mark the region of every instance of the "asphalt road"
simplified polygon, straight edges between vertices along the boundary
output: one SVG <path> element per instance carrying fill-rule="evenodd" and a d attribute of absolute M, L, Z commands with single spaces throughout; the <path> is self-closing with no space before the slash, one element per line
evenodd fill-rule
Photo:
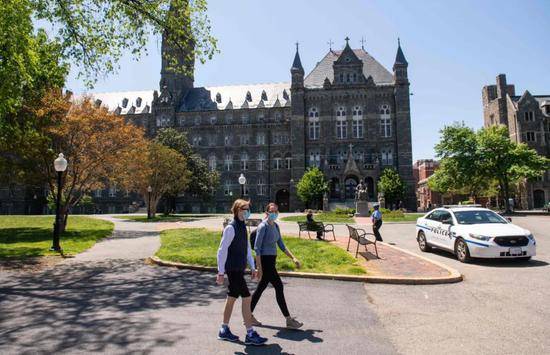
<path fill-rule="evenodd" d="M 407 354 L 550 354 L 550 217 L 544 216 L 513 217 L 513 222 L 532 231 L 537 240 L 537 255 L 529 262 L 503 261 L 477 261 L 471 264 L 461 264 L 452 255 L 444 252 L 420 253 L 415 240 L 415 224 L 385 224 L 382 229 L 384 240 L 403 248 L 444 263 L 460 271 L 466 277 L 462 283 L 449 285 L 423 286 L 366 285 L 367 297 L 398 351 Z"/>

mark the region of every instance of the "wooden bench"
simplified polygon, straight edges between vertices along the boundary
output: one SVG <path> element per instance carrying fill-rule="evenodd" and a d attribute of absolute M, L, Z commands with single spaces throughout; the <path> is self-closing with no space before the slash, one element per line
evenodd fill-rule
<path fill-rule="evenodd" d="M 325 238 L 326 233 L 332 233 L 334 241 L 335 240 L 336 240 L 334 232 L 334 226 L 331 224 L 325 224 L 322 222 L 297 222 L 299 227 L 299 238 L 301 238 L 301 232 L 307 232 L 309 240 L 310 238 L 311 240 L 310 232 L 322 232 L 323 238 Z"/>
<path fill-rule="evenodd" d="M 358 255 L 359 245 L 365 245 L 365 251 L 368 252 L 367 245 L 369 244 L 373 244 L 375 248 L 376 257 L 379 258 L 377 250 L 377 244 L 376 246 L 377 241 L 375 235 L 372 233 L 367 233 L 364 229 L 356 228 L 346 224 L 349 232 L 349 237 L 348 242 L 347 251 L 349 251 L 350 243 L 352 239 L 356 241 L 357 245 L 355 257 Z M 368 240 L 367 236 L 372 236 L 372 240 Z"/>

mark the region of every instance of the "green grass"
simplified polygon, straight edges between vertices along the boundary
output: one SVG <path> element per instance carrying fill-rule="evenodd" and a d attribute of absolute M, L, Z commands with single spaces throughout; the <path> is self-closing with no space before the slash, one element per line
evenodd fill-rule
<path fill-rule="evenodd" d="M 314 214 L 314 220 L 318 222 L 331 223 L 354 223 L 353 218 L 347 215 L 343 214 L 339 214 L 332 212 L 321 212 L 323 213 Z M 306 222 L 306 214 L 298 216 L 290 216 L 281 218 L 282 221 L 291 222 Z"/>
<path fill-rule="evenodd" d="M 284 237 L 285 244 L 302 263 L 302 267 L 298 270 L 290 259 L 280 251 L 277 260 L 277 270 L 317 273 L 359 275 L 366 273 L 356 260 L 344 250 L 327 242 L 301 239 L 294 237 Z M 207 266 L 217 266 L 217 252 L 222 232 L 214 232 L 201 228 L 192 229 L 179 229 L 163 231 L 161 235 L 161 246 L 156 256 L 164 260 L 189 264 Z"/>
<path fill-rule="evenodd" d="M 415 221 L 420 217 L 424 215 L 423 213 L 406 213 L 402 216 L 395 216 L 384 214 L 383 217 L 383 221 L 388 222 L 402 222 Z"/>
<path fill-rule="evenodd" d="M 140 222 L 176 222 L 180 221 L 185 222 L 193 221 L 198 219 L 212 217 L 216 215 L 210 214 L 189 214 L 191 215 L 180 214 L 164 216 L 163 214 L 156 214 L 155 218 L 147 219 L 147 215 L 143 216 L 139 215 L 138 216 L 134 215 L 124 216 L 115 216 L 118 218 L 125 220 Z"/>
<path fill-rule="evenodd" d="M 54 216 L 0 216 L 0 259 L 7 258 L 16 258 L 33 257 L 59 254 L 48 250 L 52 244 L 53 224 Z M 60 244 L 65 254 L 77 254 L 91 247 L 99 240 L 111 234 L 114 226 L 111 222 L 86 217 L 76 216 L 69 216 L 67 228 L 60 238 Z"/>

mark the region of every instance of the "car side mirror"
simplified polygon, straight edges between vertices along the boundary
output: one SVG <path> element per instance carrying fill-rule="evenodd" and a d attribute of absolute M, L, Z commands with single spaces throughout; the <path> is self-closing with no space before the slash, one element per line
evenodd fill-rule
<path fill-rule="evenodd" d="M 505 218 L 509 221 L 507 222 L 512 222 L 512 218 L 511 217 L 507 217 Z"/>

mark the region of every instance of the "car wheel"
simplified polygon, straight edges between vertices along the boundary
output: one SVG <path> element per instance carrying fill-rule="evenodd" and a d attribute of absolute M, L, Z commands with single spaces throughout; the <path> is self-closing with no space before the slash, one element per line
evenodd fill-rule
<path fill-rule="evenodd" d="M 432 248 L 431 247 L 427 242 L 425 234 L 422 230 L 418 234 L 418 235 L 417 239 L 420 250 L 424 252 L 428 252 L 431 251 Z"/>
<path fill-rule="evenodd" d="M 467 263 L 471 260 L 470 253 L 466 242 L 462 239 L 458 239 L 455 246 L 455 254 L 460 262 Z"/>

